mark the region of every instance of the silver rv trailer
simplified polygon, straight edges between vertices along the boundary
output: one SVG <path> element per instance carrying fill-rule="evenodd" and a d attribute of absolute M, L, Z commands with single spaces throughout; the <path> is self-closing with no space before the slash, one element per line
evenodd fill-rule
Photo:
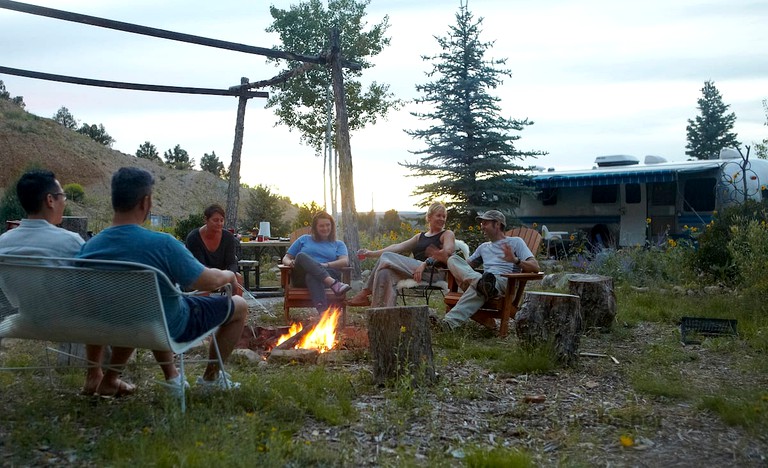
<path fill-rule="evenodd" d="M 768 160 L 752 159 L 746 164 L 736 151 L 722 150 L 720 159 L 677 162 L 666 162 L 663 158 L 647 155 L 643 165 L 636 157 L 619 155 L 598 157 L 592 169 L 580 170 L 535 172 L 531 176 L 536 189 L 533 194 L 522 198 L 516 214 L 523 223 L 545 225 L 551 231 L 577 232 L 584 231 L 594 245 L 615 246 L 643 245 L 646 241 L 665 236 L 674 238 L 683 234 L 685 226 L 701 228 L 711 221 L 714 212 L 728 205 L 741 202 L 747 197 L 756 200 L 768 199 Z"/>

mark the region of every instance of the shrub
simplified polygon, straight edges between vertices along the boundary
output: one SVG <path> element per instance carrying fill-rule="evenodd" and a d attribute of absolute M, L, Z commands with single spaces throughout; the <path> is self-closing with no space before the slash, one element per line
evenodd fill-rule
<path fill-rule="evenodd" d="M 755 201 L 749 200 L 743 204 L 730 207 L 716 213 L 713 219 L 698 239 L 699 247 L 695 255 L 694 265 L 697 270 L 716 280 L 732 283 L 736 275 L 736 268 L 731 252 L 727 247 L 732 239 L 732 227 L 739 226 L 743 229 L 751 220 L 766 221 L 768 217 L 765 205 Z"/>
<path fill-rule="evenodd" d="M 79 203 L 83 201 L 85 197 L 85 193 L 84 189 L 81 184 L 73 183 L 64 185 L 63 189 L 68 199 L 74 202 Z"/>
<path fill-rule="evenodd" d="M 669 239 L 658 247 L 642 248 L 644 247 L 624 248 L 620 250 L 606 249 L 597 253 L 591 262 L 581 256 L 579 265 L 588 273 L 613 277 L 616 282 L 624 283 L 634 286 L 648 286 L 667 287 L 674 284 L 685 284 L 695 281 L 692 268 L 694 250 L 691 241 Z"/>
<path fill-rule="evenodd" d="M 764 297 L 765 293 L 768 293 L 768 278 L 765 274 L 768 267 L 768 226 L 765 220 L 760 221 L 737 218 L 730 231 L 731 239 L 728 244 L 728 252 L 733 260 L 733 268 L 735 272 L 735 279 L 739 285 L 753 293 Z"/>
<path fill-rule="evenodd" d="M 202 213 L 194 213 L 196 214 L 191 214 L 185 219 L 178 221 L 174 229 L 174 234 L 177 239 L 184 241 L 189 233 L 194 229 L 199 227 L 206 223 Z"/>

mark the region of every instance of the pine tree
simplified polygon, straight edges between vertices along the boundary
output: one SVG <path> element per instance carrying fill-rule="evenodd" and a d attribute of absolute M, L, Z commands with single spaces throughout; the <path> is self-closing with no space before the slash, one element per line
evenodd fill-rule
<path fill-rule="evenodd" d="M 201 158 L 200 163 L 201 170 L 209 172 L 223 179 L 226 172 L 223 164 L 218 158 L 214 150 L 211 154 L 205 153 L 203 157 Z"/>
<path fill-rule="evenodd" d="M 486 59 L 485 54 L 494 44 L 480 41 L 482 17 L 477 22 L 464 4 L 456 15 L 456 25 L 450 26 L 448 36 L 436 38 L 443 52 L 423 59 L 433 61 L 433 70 L 426 75 L 437 80 L 415 87 L 424 96 L 414 102 L 430 106 L 434 110 L 424 113 L 412 112 L 418 119 L 433 122 L 428 129 L 407 131 L 412 137 L 424 140 L 427 148 L 412 153 L 423 156 L 417 163 L 400 163 L 421 177 L 429 177 L 436 180 L 417 187 L 413 194 L 425 196 L 418 204 L 425 207 L 435 199 L 443 199 L 455 216 L 471 218 L 473 223 L 476 212 L 494 208 L 509 212 L 514 210 L 521 194 L 529 190 L 525 183 L 528 177 L 523 167 L 514 161 L 545 154 L 541 152 L 523 152 L 516 149 L 513 143 L 521 136 L 510 134 L 534 123 L 528 120 L 509 119 L 500 116 L 499 99 L 488 92 L 501 85 L 503 78 L 511 76 L 511 71 L 499 67 L 506 65 L 506 59 Z"/>
<path fill-rule="evenodd" d="M 730 106 L 723 103 L 721 95 L 712 81 L 706 81 L 702 90 L 702 96 L 698 101 L 698 108 L 701 114 L 693 120 L 689 119 L 686 129 L 687 137 L 686 154 L 697 159 L 717 159 L 721 150 L 725 148 L 736 147 L 740 145 L 737 139 L 737 134 L 732 132 L 736 117 L 734 113 L 726 114 Z"/>
<path fill-rule="evenodd" d="M 181 170 L 193 170 L 195 162 L 193 158 L 190 158 L 187 151 L 183 149 L 178 144 L 171 150 L 167 150 L 164 154 L 165 163 L 168 167 Z"/>
<path fill-rule="evenodd" d="M 150 141 L 146 141 L 140 145 L 135 154 L 137 158 L 145 159 L 160 163 L 162 162 L 156 147 Z"/>

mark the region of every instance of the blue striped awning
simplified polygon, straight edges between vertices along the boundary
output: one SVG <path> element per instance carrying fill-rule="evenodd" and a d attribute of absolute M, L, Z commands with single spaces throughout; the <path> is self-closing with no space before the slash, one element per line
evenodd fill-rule
<path fill-rule="evenodd" d="M 589 172 L 570 174 L 554 174 L 550 175 L 544 174 L 534 176 L 533 181 L 538 189 L 566 187 L 584 187 L 600 185 L 612 185 L 632 183 L 665 182 L 676 181 L 679 169 L 659 169 L 657 170 L 625 171 L 619 172 Z"/>

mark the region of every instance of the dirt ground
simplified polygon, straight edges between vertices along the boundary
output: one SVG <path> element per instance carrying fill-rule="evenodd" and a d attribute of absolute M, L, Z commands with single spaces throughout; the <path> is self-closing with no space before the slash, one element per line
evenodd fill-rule
<path fill-rule="evenodd" d="M 452 365 L 445 362 L 437 366 L 441 381 L 434 388 L 423 390 L 423 401 L 405 414 L 400 425 L 386 425 L 383 415 L 397 410 L 392 402 L 379 393 L 358 398 L 355 405 L 361 417 L 348 427 L 332 427 L 310 422 L 297 438 L 339 449 L 351 466 L 378 466 L 383 453 L 395 457 L 404 451 L 427 463 L 437 450 L 449 454 L 459 465 L 468 447 L 505 446 L 524 449 L 534 456 L 536 465 L 669 467 L 702 466 L 768 466 L 768 435 L 752 433 L 738 426 L 728 426 L 715 414 L 697 407 L 696 402 L 645 396 L 634 391 L 627 375 L 638 349 L 676 332 L 673 326 L 644 324 L 631 329 L 621 344 L 611 344 L 610 353 L 618 362 L 606 357 L 582 357 L 577 367 L 543 375 L 499 376 L 475 364 Z M 742 382 L 752 388 L 768 388 L 766 375 L 744 375 L 734 358 L 696 346 L 688 348 L 699 357 L 681 366 L 682 378 L 693 388 L 710 388 L 714 385 Z M 581 352 L 605 353 L 604 337 L 584 337 Z M 369 369 L 367 362 L 349 365 Z M 528 402 L 541 396 L 544 402 Z M 466 396 L 457 389 L 467 388 Z"/>
<path fill-rule="evenodd" d="M 295 440 L 338 452 L 341 466 L 395 466 L 404 464 L 445 465 L 446 456 L 453 467 L 462 465 L 466 454 L 475 447 L 485 450 L 500 446 L 524 450 L 532 456 L 537 466 L 583 466 L 682 467 L 717 466 L 768 467 L 768 433 L 727 425 L 718 415 L 699 407 L 697 398 L 675 399 L 642 394 L 633 389 L 630 375 L 638 360 L 639 351 L 654 343 L 669 342 L 676 332 L 675 326 L 645 323 L 624 330 L 620 339 L 607 339 L 606 335 L 584 336 L 580 351 L 605 354 L 614 357 L 582 357 L 575 367 L 543 374 L 497 375 L 480 365 L 470 362 L 457 364 L 441 357 L 441 349 L 435 348 L 438 383 L 432 387 L 418 389 L 411 404 L 403 406 L 396 401 L 396 390 L 361 391 L 353 402 L 359 416 L 349 425 L 332 426 L 313 420 L 307 420 Z M 768 376 L 746 372 L 740 360 L 761 358 L 732 352 L 720 352 L 705 346 L 688 346 L 685 351 L 694 358 L 676 365 L 675 369 L 690 388 L 700 390 L 739 386 L 768 390 Z M 332 364 L 353 375 L 371 371 L 371 365 L 365 360 Z M 251 305 L 255 316 L 273 307 L 274 299 Z M 513 337 L 498 341 L 499 346 L 517 346 Z M 756 406 L 755 411 L 768 411 L 768 402 L 763 401 Z"/>

